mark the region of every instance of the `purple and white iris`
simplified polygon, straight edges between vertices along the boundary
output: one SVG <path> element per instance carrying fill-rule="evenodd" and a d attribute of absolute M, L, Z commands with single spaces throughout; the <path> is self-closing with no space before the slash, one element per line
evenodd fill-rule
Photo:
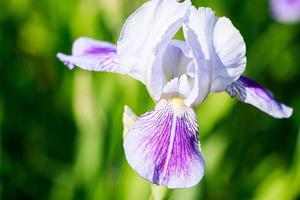
<path fill-rule="evenodd" d="M 175 0 L 153 0 L 144 4 L 131 15 L 126 21 L 119 39 L 117 45 L 85 38 L 80 38 L 74 42 L 72 55 L 58 54 L 58 58 L 71 69 L 76 65 L 82 69 L 94 71 L 103 71 L 127 74 L 145 84 L 150 95 L 157 103 L 156 108 L 138 117 L 126 106 L 124 114 L 124 129 L 125 133 L 124 146 L 126 157 L 129 164 L 139 175 L 154 184 L 167 186 L 169 188 L 179 188 L 192 187 L 200 181 L 204 174 L 205 166 L 198 135 L 198 122 L 193 108 L 203 102 L 210 93 L 226 91 L 230 96 L 236 96 L 239 100 L 253 105 L 272 116 L 278 118 L 286 118 L 291 116 L 292 109 L 276 101 L 270 92 L 248 78 L 241 76 L 245 69 L 246 63 L 246 50 L 244 41 L 241 35 L 228 18 L 216 16 L 210 8 L 194 8 L 189 0 L 180 3 Z M 183 27 L 185 42 L 172 39 L 176 32 Z"/>
<path fill-rule="evenodd" d="M 270 0 L 271 9 L 273 17 L 278 21 L 284 23 L 295 23 L 300 21 L 300 0 Z"/>

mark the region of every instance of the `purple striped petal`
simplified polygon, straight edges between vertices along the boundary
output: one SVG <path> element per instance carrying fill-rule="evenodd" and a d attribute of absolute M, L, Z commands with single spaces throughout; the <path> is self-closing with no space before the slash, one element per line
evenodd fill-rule
<path fill-rule="evenodd" d="M 264 88 L 254 81 L 246 77 L 242 76 L 238 79 L 238 80 L 231 84 L 226 90 L 228 94 L 232 97 L 236 96 L 240 101 L 250 104 L 256 107 L 262 111 L 276 118 L 287 118 L 291 116 L 293 111 L 293 109 L 275 100 L 271 92 Z"/>
<path fill-rule="evenodd" d="M 97 41 L 89 38 L 79 38 L 74 42 L 72 50 L 72 55 L 67 55 L 60 53 L 57 54 L 57 57 L 66 65 L 71 69 L 73 69 L 75 65 L 85 70 L 94 71 L 104 71 L 109 72 L 124 73 L 124 69 L 121 69 L 118 61 L 116 48 L 113 44 L 106 42 Z"/>
<path fill-rule="evenodd" d="M 138 117 L 136 122 L 129 130 L 124 142 L 124 148 L 126 157 L 129 164 L 140 176 L 153 183 L 159 185 L 163 185 L 169 188 L 181 188 L 192 187 L 200 181 L 204 174 L 205 166 L 203 157 L 200 150 L 200 144 L 198 138 L 198 125 L 195 113 L 192 109 L 170 103 L 165 100 L 161 100 L 157 105 L 155 109 Z"/>

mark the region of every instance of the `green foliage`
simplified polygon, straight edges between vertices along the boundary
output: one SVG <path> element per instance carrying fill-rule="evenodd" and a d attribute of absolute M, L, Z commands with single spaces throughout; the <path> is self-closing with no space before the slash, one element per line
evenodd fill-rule
<path fill-rule="evenodd" d="M 124 0 L 56 0 L 46 1 L 24 0 L 0 0 L 0 182 L 0 199 L 51 199 L 55 200 L 82 199 L 149 199 L 151 189 L 149 184 L 136 175 L 126 162 L 122 146 L 122 114 L 124 105 L 128 105 L 139 115 L 152 108 L 154 104 L 142 84 L 125 76 L 113 74 L 87 72 L 77 69 L 70 71 L 56 59 L 55 54 L 60 51 L 70 52 L 73 40 L 79 36 L 86 36 L 116 42 L 123 22 L 130 13 L 143 3 L 142 1 Z M 197 110 L 200 127 L 200 137 L 207 164 L 207 170 L 204 179 L 194 188 L 168 192 L 167 199 L 278 199 L 291 200 L 300 198 L 300 114 L 300 95 L 299 91 L 300 71 L 299 57 L 300 47 L 300 25 L 289 26 L 276 23 L 269 16 L 268 1 L 254 0 L 202 0 L 192 2 L 198 6 L 209 6 L 216 10 L 219 16 L 224 15 L 230 18 L 243 35 L 247 44 L 248 64 L 246 74 L 272 90 L 277 98 L 296 109 L 292 119 L 276 120 L 250 106 L 239 103 L 223 94 L 213 94 Z"/>

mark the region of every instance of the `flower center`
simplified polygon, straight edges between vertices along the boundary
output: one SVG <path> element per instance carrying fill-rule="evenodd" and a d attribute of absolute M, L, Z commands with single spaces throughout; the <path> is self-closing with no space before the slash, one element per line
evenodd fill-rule
<path fill-rule="evenodd" d="M 171 99 L 171 104 L 174 106 L 183 106 L 184 104 L 184 102 L 182 98 L 177 98 L 179 97 Z"/>
<path fill-rule="evenodd" d="M 184 108 L 185 108 L 184 104 L 184 100 L 181 98 L 175 97 L 177 98 L 172 98 L 170 101 L 170 103 L 174 112 L 175 115 L 177 116 L 181 116 L 184 112 Z"/>

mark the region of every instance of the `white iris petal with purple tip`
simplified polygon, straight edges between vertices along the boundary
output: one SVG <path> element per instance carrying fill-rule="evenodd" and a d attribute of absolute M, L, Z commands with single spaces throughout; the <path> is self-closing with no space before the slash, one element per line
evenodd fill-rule
<path fill-rule="evenodd" d="M 254 81 L 246 77 L 241 76 L 238 80 L 228 87 L 226 91 L 227 91 L 229 95 L 233 97 L 235 96 L 241 101 L 252 105 L 267 113 L 272 116 L 276 118 L 287 118 L 291 116 L 292 114 L 292 109 L 281 103 L 276 101 L 270 91 L 264 88 Z"/>
<path fill-rule="evenodd" d="M 73 69 L 75 65 L 85 70 L 94 71 L 103 71 L 112 72 L 125 73 L 125 71 L 120 67 L 118 59 L 116 46 L 110 43 L 106 42 L 98 41 L 88 38 L 79 38 L 74 42 L 72 50 L 72 56 L 67 55 L 60 53 L 57 56 L 60 60 L 66 64 L 70 69 Z"/>
<path fill-rule="evenodd" d="M 145 84 L 150 95 L 157 103 L 155 109 L 137 117 L 129 107 L 125 107 L 123 116 L 124 130 L 124 147 L 126 158 L 129 164 L 140 176 L 154 184 L 166 186 L 170 188 L 180 188 L 191 187 L 198 183 L 204 175 L 205 167 L 203 156 L 201 152 L 198 131 L 198 122 L 193 107 L 198 106 L 212 92 L 219 92 L 226 91 L 232 96 L 237 96 L 239 100 L 253 105 L 274 117 L 279 118 L 289 117 L 292 113 L 292 109 L 274 100 L 272 95 L 249 79 L 241 76 L 245 69 L 246 61 L 245 55 L 246 51 L 244 40 L 239 32 L 232 24 L 230 20 L 224 17 L 218 18 L 210 8 L 194 8 L 189 0 L 180 3 L 175 0 L 153 0 L 144 4 L 127 19 L 122 30 L 117 46 L 109 43 L 86 38 L 80 38 L 74 42 L 72 55 L 58 54 L 59 59 L 72 69 L 75 65 L 85 70 L 113 72 L 129 75 Z M 184 31 L 185 42 L 171 39 L 181 27 Z"/>

